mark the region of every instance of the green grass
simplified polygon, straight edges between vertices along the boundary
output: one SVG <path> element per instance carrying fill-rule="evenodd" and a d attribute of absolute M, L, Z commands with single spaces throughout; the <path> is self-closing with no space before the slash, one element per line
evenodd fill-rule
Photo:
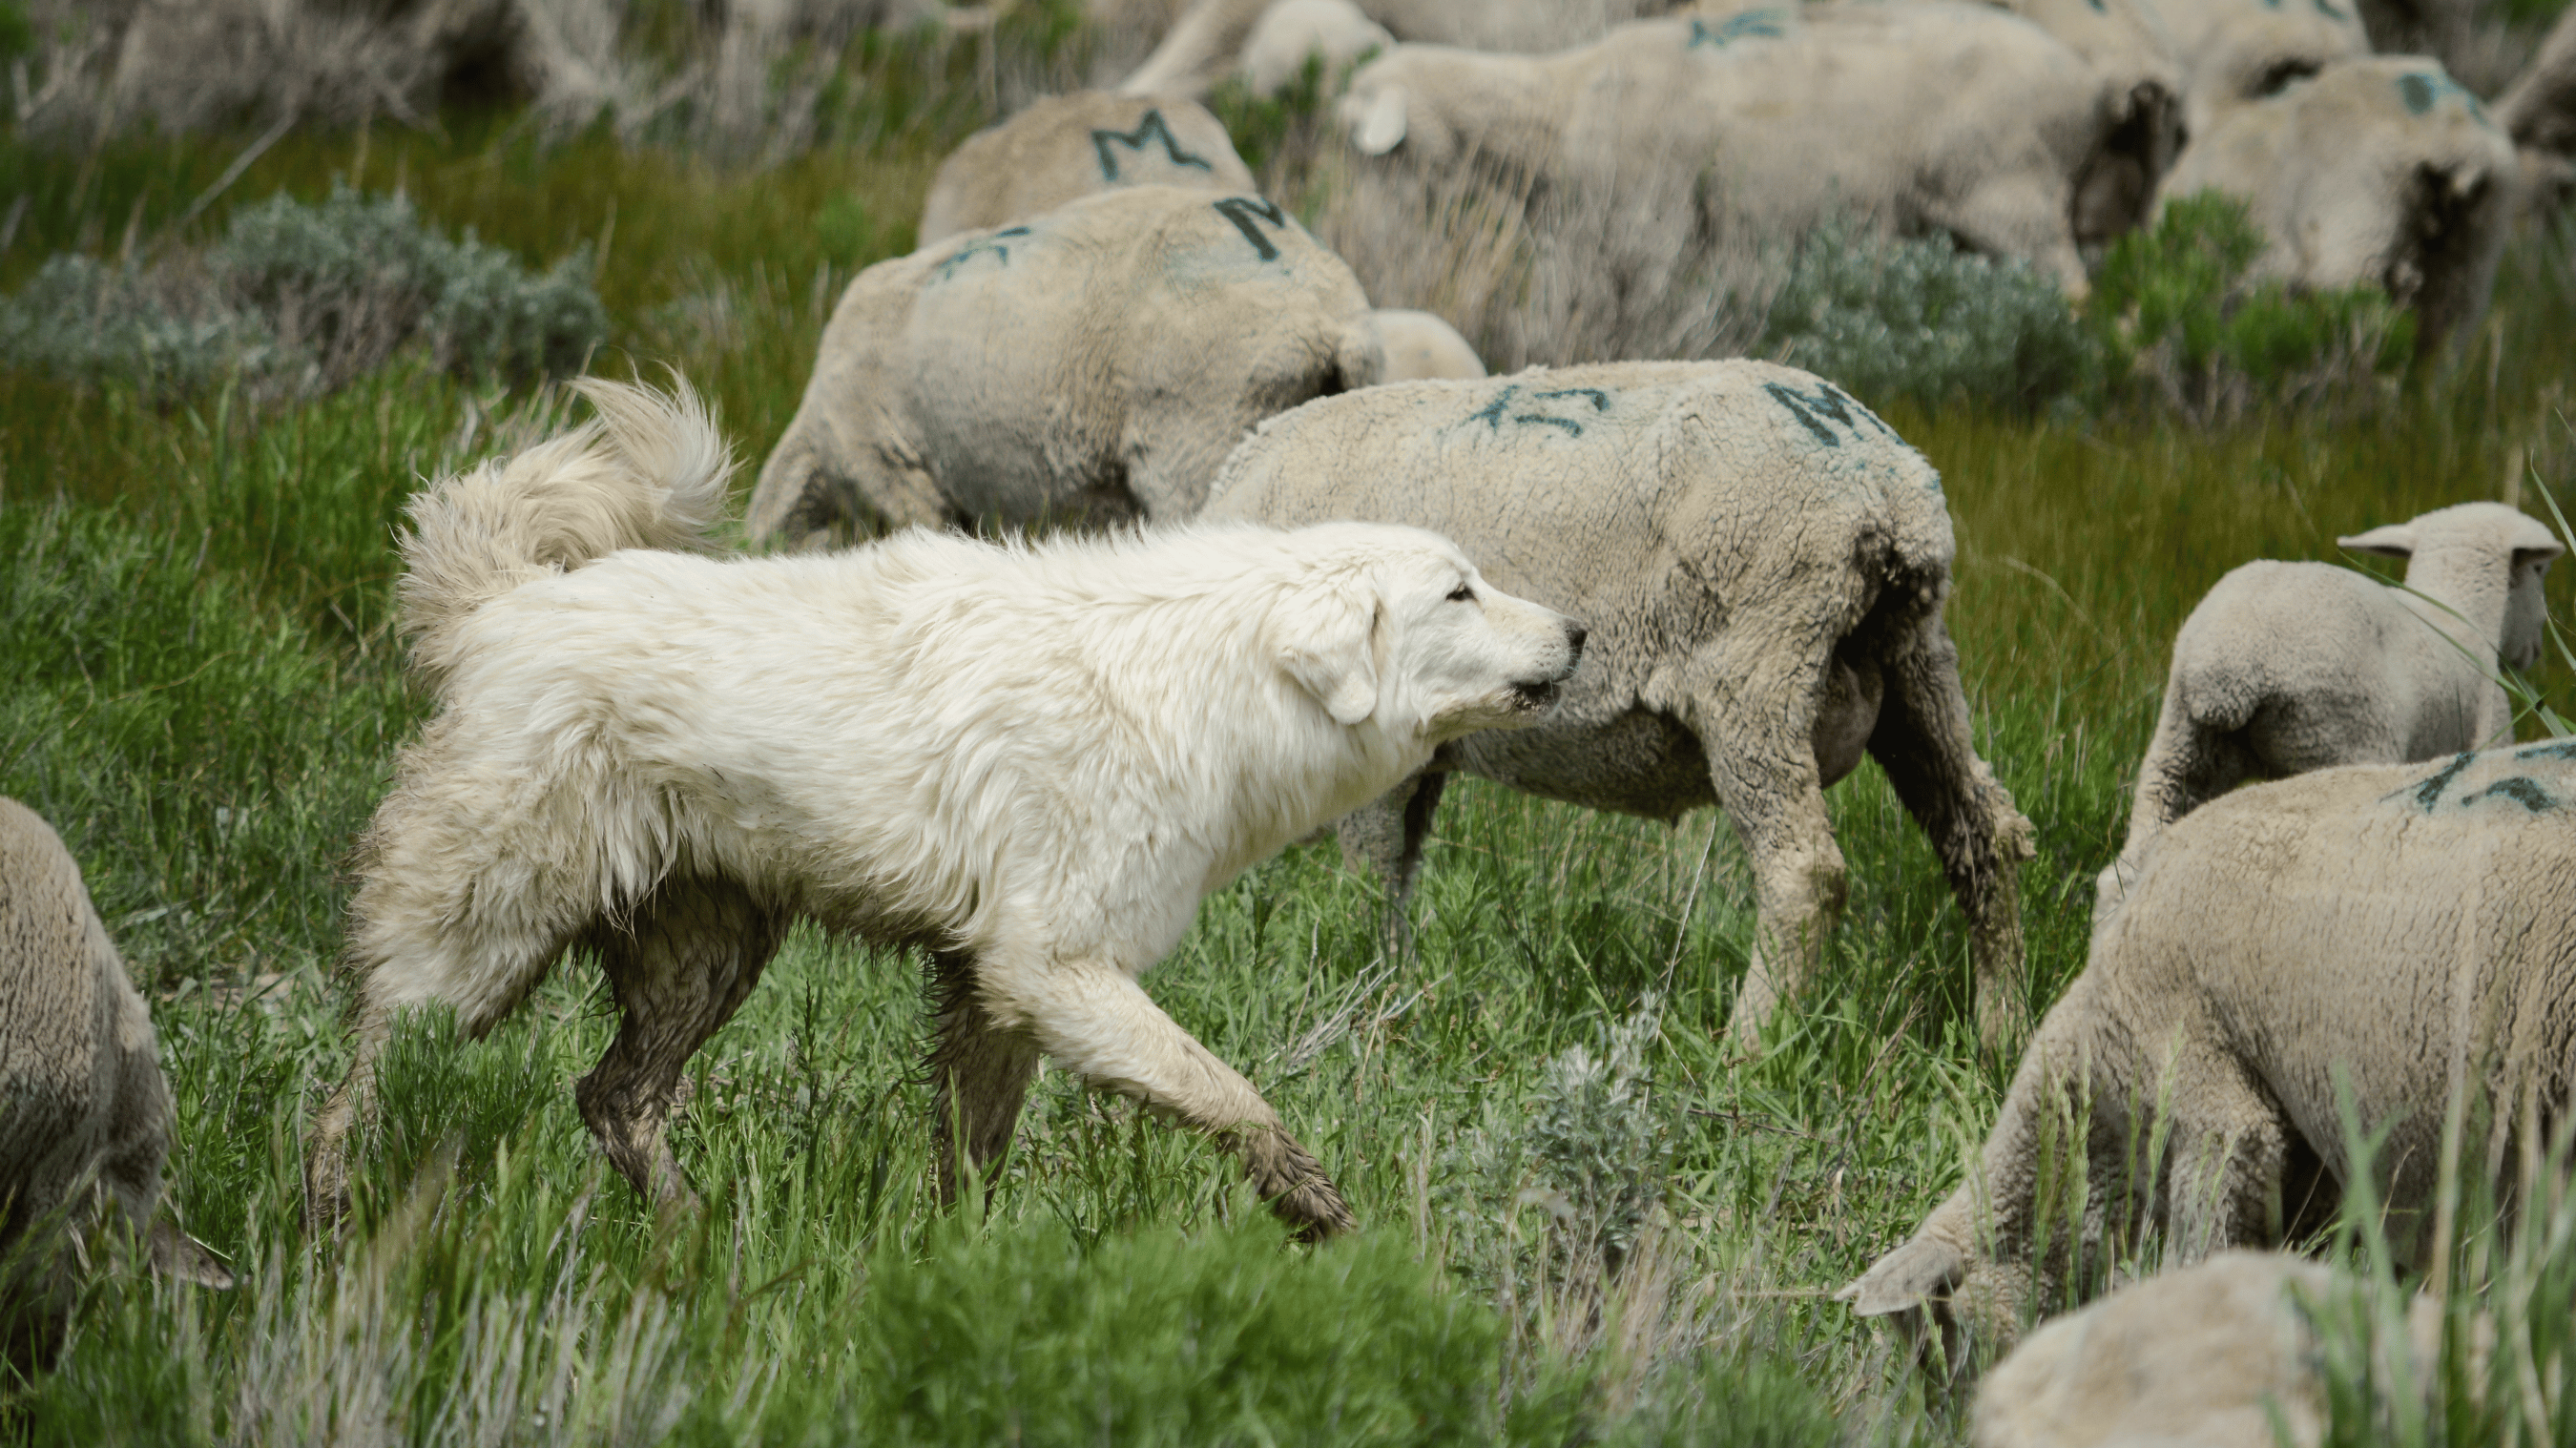
<path fill-rule="evenodd" d="M 298 1228 L 300 1130 L 344 1062 L 332 980 L 346 851 L 421 713 L 390 640 L 391 525 L 417 482 L 535 434 L 560 405 L 459 382 L 412 360 L 319 401 L 256 417 L 221 395 L 163 412 L 123 394 L 0 374 L 0 785 L 61 828 L 155 1009 L 181 1113 L 172 1190 L 191 1230 L 234 1258 L 245 1284 L 230 1295 L 94 1275 L 61 1368 L 17 1389 L 14 1409 L 35 1441 L 792 1442 L 1957 1442 L 1960 1406 L 1926 1398 L 1894 1344 L 1827 1299 L 1943 1196 L 1992 1113 L 2004 1068 L 1973 1048 L 1963 927 L 1924 842 L 1873 765 L 1829 796 L 1854 886 L 1820 991 L 1747 1061 L 1721 1029 L 1753 933 L 1749 875 L 1725 823 L 1706 811 L 1675 830 L 1563 808 L 1470 781 L 1451 790 L 1420 890 L 1420 961 L 1388 971 L 1373 948 L 1377 894 L 1323 845 L 1292 850 L 1213 898 L 1149 988 L 1181 1024 L 1251 1077 L 1342 1182 L 1366 1230 L 1322 1249 L 1288 1247 L 1222 1157 L 1124 1107 L 1044 1076 L 984 1212 L 932 1209 L 916 964 L 799 932 L 736 1020 L 697 1057 L 674 1144 L 710 1209 L 667 1227 L 599 1164 L 568 1091 L 611 1033 L 595 971 L 570 961 L 489 1041 L 459 1049 L 420 1021 L 387 1062 L 384 1123 L 366 1143 L 351 1235 L 312 1242 Z M 2021 421 L 1895 405 L 1890 418 L 1942 468 L 1962 547 L 1951 613 L 1984 752 L 2040 830 L 2023 900 L 2039 1002 L 2082 966 L 2092 876 L 2113 852 L 2175 626 L 2215 577 L 2252 556 L 2334 557 L 2333 536 L 2499 490 L 2515 458 L 2555 490 L 2569 485 L 2576 440 L 2549 411 L 2576 362 L 2576 294 L 2562 236 L 2518 240 L 2492 320 L 2455 369 L 2338 418 L 2262 415 L 2230 427 Z M 446 133 L 291 134 L 175 239 L 165 232 L 246 142 L 133 142 L 62 156 L 0 142 L 0 184 L 32 198 L 0 283 L 15 284 L 51 249 L 217 236 L 233 204 L 399 183 L 429 221 L 511 247 L 536 265 L 589 243 L 614 327 L 605 372 L 678 367 L 716 400 L 747 461 L 761 458 L 794 410 L 827 309 L 854 268 L 903 246 L 947 128 L 925 125 L 755 172 L 587 136 L 549 149 L 494 117 Z M 1584 1191 L 1538 1124 L 1591 1121 L 1664 1169 L 1660 1201 L 1608 1272 L 1595 1235 L 1553 1209 Z M 1650 996 L 1657 1004 L 1628 1105 L 1574 1102 L 1549 1063 L 1607 1054 Z M 2571 679 L 2553 662 L 2533 682 L 2564 713 Z"/>

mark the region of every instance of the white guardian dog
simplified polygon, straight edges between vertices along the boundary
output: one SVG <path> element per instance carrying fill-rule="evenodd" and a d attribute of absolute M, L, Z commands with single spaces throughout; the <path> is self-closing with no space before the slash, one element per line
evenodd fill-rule
<path fill-rule="evenodd" d="M 590 381 L 596 420 L 569 434 L 437 484 L 411 504 L 400 600 L 416 669 L 441 703 L 362 839 L 346 957 L 356 984 L 353 1068 L 318 1120 L 309 1181 L 318 1214 L 346 1202 L 345 1132 L 371 1111 L 375 1060 L 401 1010 L 447 1004 L 471 1038 L 505 1018 L 569 946 L 597 956 L 623 1017 L 619 1035 L 574 1095 L 608 1157 L 650 1200 L 691 1201 L 662 1129 L 684 1062 L 737 1009 L 795 918 L 931 954 L 942 1196 L 956 1192 L 955 1142 L 979 1169 L 1005 1149 L 1040 1056 L 1212 1136 L 1241 1156 L 1260 1194 L 1311 1235 L 1352 1224 L 1339 1192 L 1251 1085 L 1157 1009 L 1136 978 L 1178 942 L 1208 892 L 1420 770 L 1444 740 L 1540 718 L 1578 662 L 1585 630 L 1556 612 L 1494 590 L 1448 540 L 1416 528 L 1348 523 L 1285 531 L 1239 524 L 1001 546 L 917 530 L 836 555 L 704 557 L 732 459 L 696 397 Z"/>

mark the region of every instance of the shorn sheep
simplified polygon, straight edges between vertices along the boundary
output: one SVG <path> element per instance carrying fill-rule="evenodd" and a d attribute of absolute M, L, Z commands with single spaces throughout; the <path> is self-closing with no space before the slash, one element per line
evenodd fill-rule
<path fill-rule="evenodd" d="M 23 1369 L 51 1354 L 71 1285 L 58 1232 L 81 1236 L 107 1212 L 147 1238 L 154 1268 L 182 1279 L 227 1288 L 233 1280 L 220 1261 L 159 1213 L 174 1108 L 148 1011 L 92 904 L 77 865 L 47 822 L 14 800 L 0 798 L 0 1253 L 8 1257 L 0 1292 L 0 1330 L 9 1358 Z"/>
<path fill-rule="evenodd" d="M 742 1002 L 791 922 L 803 916 L 864 939 L 920 947 L 932 962 L 943 1193 L 956 1190 L 955 1142 L 980 1169 L 1006 1147 L 1040 1057 L 1208 1135 L 1241 1156 L 1259 1193 L 1301 1230 L 1329 1233 L 1352 1220 L 1332 1182 L 1252 1086 L 1158 1010 L 1136 979 L 1181 939 L 1205 894 L 1410 773 L 1458 734 L 1537 719 L 1576 665 L 1583 629 L 1491 587 L 1452 543 L 1419 530 L 1351 525 L 1288 532 L 1241 526 L 997 546 L 921 529 L 835 555 L 700 557 L 725 492 L 726 447 L 695 399 L 590 382 L 599 420 L 517 456 L 439 483 L 413 502 L 400 597 L 416 670 L 442 702 L 363 837 L 345 961 L 356 987 L 352 1070 L 317 1121 L 308 1179 L 319 1215 L 346 1204 L 346 1132 L 370 1112 L 375 1064 L 401 1010 L 446 1005 L 471 1037 L 506 1017 L 569 946 L 596 956 L 623 1017 L 619 1034 L 574 1096 L 610 1161 L 650 1200 L 691 1200 L 662 1127 L 684 1063 Z"/>
<path fill-rule="evenodd" d="M 2543 646 L 2545 571 L 2564 548 L 2545 526 L 2509 506 L 2483 502 L 2457 505 L 2337 541 L 2345 550 L 2406 561 L 2404 588 L 2389 588 L 2349 569 L 2322 563 L 2254 561 L 2229 572 L 2198 604 L 2178 632 L 2160 717 L 2140 771 L 2126 843 L 2097 882 L 2096 922 L 2109 919 L 2155 842 L 2173 821 L 2249 779 L 2280 778 L 2332 765 L 2411 762 L 2508 741 L 2513 710 L 2497 670 L 2531 668 Z"/>
<path fill-rule="evenodd" d="M 2330 1415 L 2319 1321 L 2357 1301 L 2361 1283 L 2325 1265 L 2281 1253 L 2229 1251 L 2198 1264 L 2140 1281 L 2042 1326 L 1985 1377 L 1977 1392 L 1970 1431 L 1973 1448 L 2066 1448 L 2070 1445 L 2128 1445 L 2132 1448 L 2312 1448 L 2324 1441 Z M 2441 1302 L 2419 1295 L 2408 1318 L 2405 1348 L 2416 1385 L 2431 1385 L 2440 1370 Z"/>
<path fill-rule="evenodd" d="M 1954 647 L 1941 621 L 1955 545 L 1935 469 L 1866 408 L 1821 378 L 1764 362 L 1594 364 L 1470 382 L 1412 382 L 1317 401 L 1266 423 L 1229 458 L 1205 514 L 1288 526 L 1340 518 L 1412 524 L 1458 539 L 1506 587 L 1586 619 L 1595 641 L 1558 714 L 1531 731 L 1461 740 L 1436 753 L 1427 772 L 1343 825 L 1344 843 L 1379 866 L 1399 921 L 1447 775 L 1475 773 L 1546 797 L 1665 820 L 1714 802 L 1724 808 L 1750 854 L 1759 899 L 1757 946 L 1734 1011 L 1738 1035 L 1751 1041 L 1779 1003 L 1802 993 L 1845 897 L 1847 871 L 1827 816 L 1823 790 L 1872 755 L 1928 835 L 1969 922 L 1981 1031 L 1996 1043 L 2024 1027 L 2017 878 L 2030 827 L 1974 752 Z"/>
<path fill-rule="evenodd" d="M 1101 191 L 1144 185 L 1161 185 L 1226 194 L 1255 191 L 1256 183 L 1221 123 L 1202 106 L 1183 99 L 1082 92 L 1045 98 L 969 138 L 941 164 L 928 193 L 917 233 L 918 246 L 927 246 L 963 231 L 1006 225 Z"/>
<path fill-rule="evenodd" d="M 1006 227 L 965 233 L 864 270 L 847 289 L 825 331 L 803 401 L 762 470 L 746 520 L 754 543 L 819 545 L 835 535 L 928 526 L 1175 522 L 1194 515 L 1219 464 L 1255 421 L 1311 398 L 1375 384 L 1385 364 L 1378 330 L 1357 278 L 1280 207 L 1260 197 L 1146 185 L 1101 193 Z"/>
<path fill-rule="evenodd" d="M 2213 189 L 2241 200 L 2269 242 L 2249 274 L 2302 290 L 2376 286 L 2415 313 L 2417 352 L 2426 355 L 2473 329 L 2484 314 L 2520 195 L 2523 173 L 2513 145 L 2475 97 L 2428 57 L 2366 56 L 2331 62 L 2322 72 L 2268 96 L 2226 109 L 2193 138 L 2161 185 L 2158 205 Z"/>
<path fill-rule="evenodd" d="M 2461 1163 L 2510 1191 L 2523 1133 L 2543 1131 L 2567 1109 L 2576 1037 L 2576 740 L 2558 740 L 2411 765 L 2338 767 L 2236 792 L 2178 821 L 2147 860 L 2123 910 L 2094 937 L 2089 963 L 2040 1024 L 1969 1179 L 1841 1295 L 1861 1316 L 1899 1315 L 1911 1329 L 1937 1328 L 1955 1366 L 1976 1339 L 2007 1340 L 2025 1305 L 2047 1310 L 2156 1226 L 2168 1264 L 2189 1264 L 2224 1248 L 2273 1246 L 2326 1219 L 2357 1168 L 2347 1119 L 2381 1135 L 2370 1165 L 2397 1259 L 2420 1264 L 2431 1232 L 2447 1102 L 2457 1082 L 2472 1083 L 2494 1114 Z"/>

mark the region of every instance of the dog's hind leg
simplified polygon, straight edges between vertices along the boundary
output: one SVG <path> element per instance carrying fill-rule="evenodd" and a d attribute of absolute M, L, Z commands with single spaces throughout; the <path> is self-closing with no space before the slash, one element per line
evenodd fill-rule
<path fill-rule="evenodd" d="M 1242 1159 L 1256 1189 L 1278 1214 L 1311 1239 L 1347 1230 L 1356 1224 L 1338 1191 L 1312 1155 L 1283 1129 L 1276 1113 L 1248 1081 L 1167 1017 L 1123 970 L 1099 961 L 1053 961 L 1027 974 L 996 979 L 988 960 L 982 996 L 997 1019 L 1025 1020 L 1029 1033 L 1048 1056 L 1091 1083 L 1135 1098 L 1157 1114 L 1207 1134 Z"/>
<path fill-rule="evenodd" d="M 956 1153 L 962 1144 L 969 1167 L 979 1174 L 1008 1149 L 1028 1088 L 1042 1056 L 1036 1041 L 1025 1031 L 999 1026 L 978 999 L 972 957 L 960 952 L 937 952 L 932 955 L 930 979 L 936 1038 L 926 1066 L 937 1098 L 938 1192 L 943 1206 L 955 1202 L 960 1174 Z"/>
<path fill-rule="evenodd" d="M 665 1207 L 696 1204 L 665 1139 L 664 1125 L 682 1069 L 692 1054 L 727 1021 L 750 991 L 784 935 L 787 916 L 728 879 L 667 879 L 624 921 L 599 921 L 583 937 L 597 955 L 623 1017 L 620 1031 L 593 1071 L 575 1086 L 576 1103 L 608 1158 L 648 1200 Z"/>

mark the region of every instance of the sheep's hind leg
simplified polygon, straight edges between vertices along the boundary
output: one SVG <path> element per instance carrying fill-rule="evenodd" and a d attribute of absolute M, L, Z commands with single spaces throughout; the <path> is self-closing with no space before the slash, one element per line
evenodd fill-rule
<path fill-rule="evenodd" d="M 1419 773 L 1379 799 L 1347 815 L 1336 827 L 1346 867 L 1356 871 L 1365 867 L 1382 881 L 1386 903 L 1380 940 L 1390 959 L 1401 959 L 1413 951 L 1410 904 L 1419 875 L 1424 844 L 1448 777 L 1445 770 Z"/>
<path fill-rule="evenodd" d="M 2033 854 L 2031 825 L 1974 752 L 1966 700 L 1958 677 L 1956 648 L 1933 619 L 1903 656 L 1881 661 L 1886 684 L 1879 720 L 1868 746 L 1902 802 L 1928 836 L 1969 924 L 1979 1038 L 1988 1049 L 2000 1051 L 2018 1041 L 2029 1025 L 2018 887 L 2018 865 Z"/>
<path fill-rule="evenodd" d="M 935 1041 L 926 1067 L 937 1098 L 937 1188 L 942 1205 L 954 1204 L 959 1185 L 958 1147 L 964 1147 L 968 1168 L 979 1175 L 1007 1150 L 1042 1053 L 1026 1031 L 1008 1029 L 997 1023 L 978 999 L 972 957 L 958 952 L 935 952 L 932 957 L 929 983 L 935 1017 Z"/>
<path fill-rule="evenodd" d="M 1026 1022 L 1026 1029 L 1048 1056 L 1094 1085 L 1136 1098 L 1154 1113 L 1206 1134 L 1242 1160 L 1256 1191 L 1308 1240 L 1350 1230 L 1356 1223 L 1338 1191 L 1312 1155 L 1282 1128 L 1278 1116 L 1250 1083 L 1171 1020 L 1122 969 L 1100 960 L 1050 961 L 996 969 L 993 956 L 985 957 L 983 986 L 985 1007 L 996 1019 Z"/>
<path fill-rule="evenodd" d="M 2268 1248 L 2280 1243 L 2283 1224 L 2283 1188 L 2288 1166 L 2290 1131 L 2277 1109 L 2236 1072 L 2191 1072 L 2173 1091 L 2170 1157 L 2166 1186 L 2167 1266 L 2188 1265 L 2230 1248 Z"/>
<path fill-rule="evenodd" d="M 623 1017 L 619 1033 L 592 1072 L 575 1087 L 581 1113 L 610 1160 L 647 1199 L 662 1207 L 694 1207 L 695 1201 L 668 1146 L 663 1130 L 681 1072 L 690 1056 L 732 1016 L 783 938 L 786 919 L 734 882 L 718 879 L 666 880 L 625 922 L 599 921 L 583 937 L 596 952 Z"/>

